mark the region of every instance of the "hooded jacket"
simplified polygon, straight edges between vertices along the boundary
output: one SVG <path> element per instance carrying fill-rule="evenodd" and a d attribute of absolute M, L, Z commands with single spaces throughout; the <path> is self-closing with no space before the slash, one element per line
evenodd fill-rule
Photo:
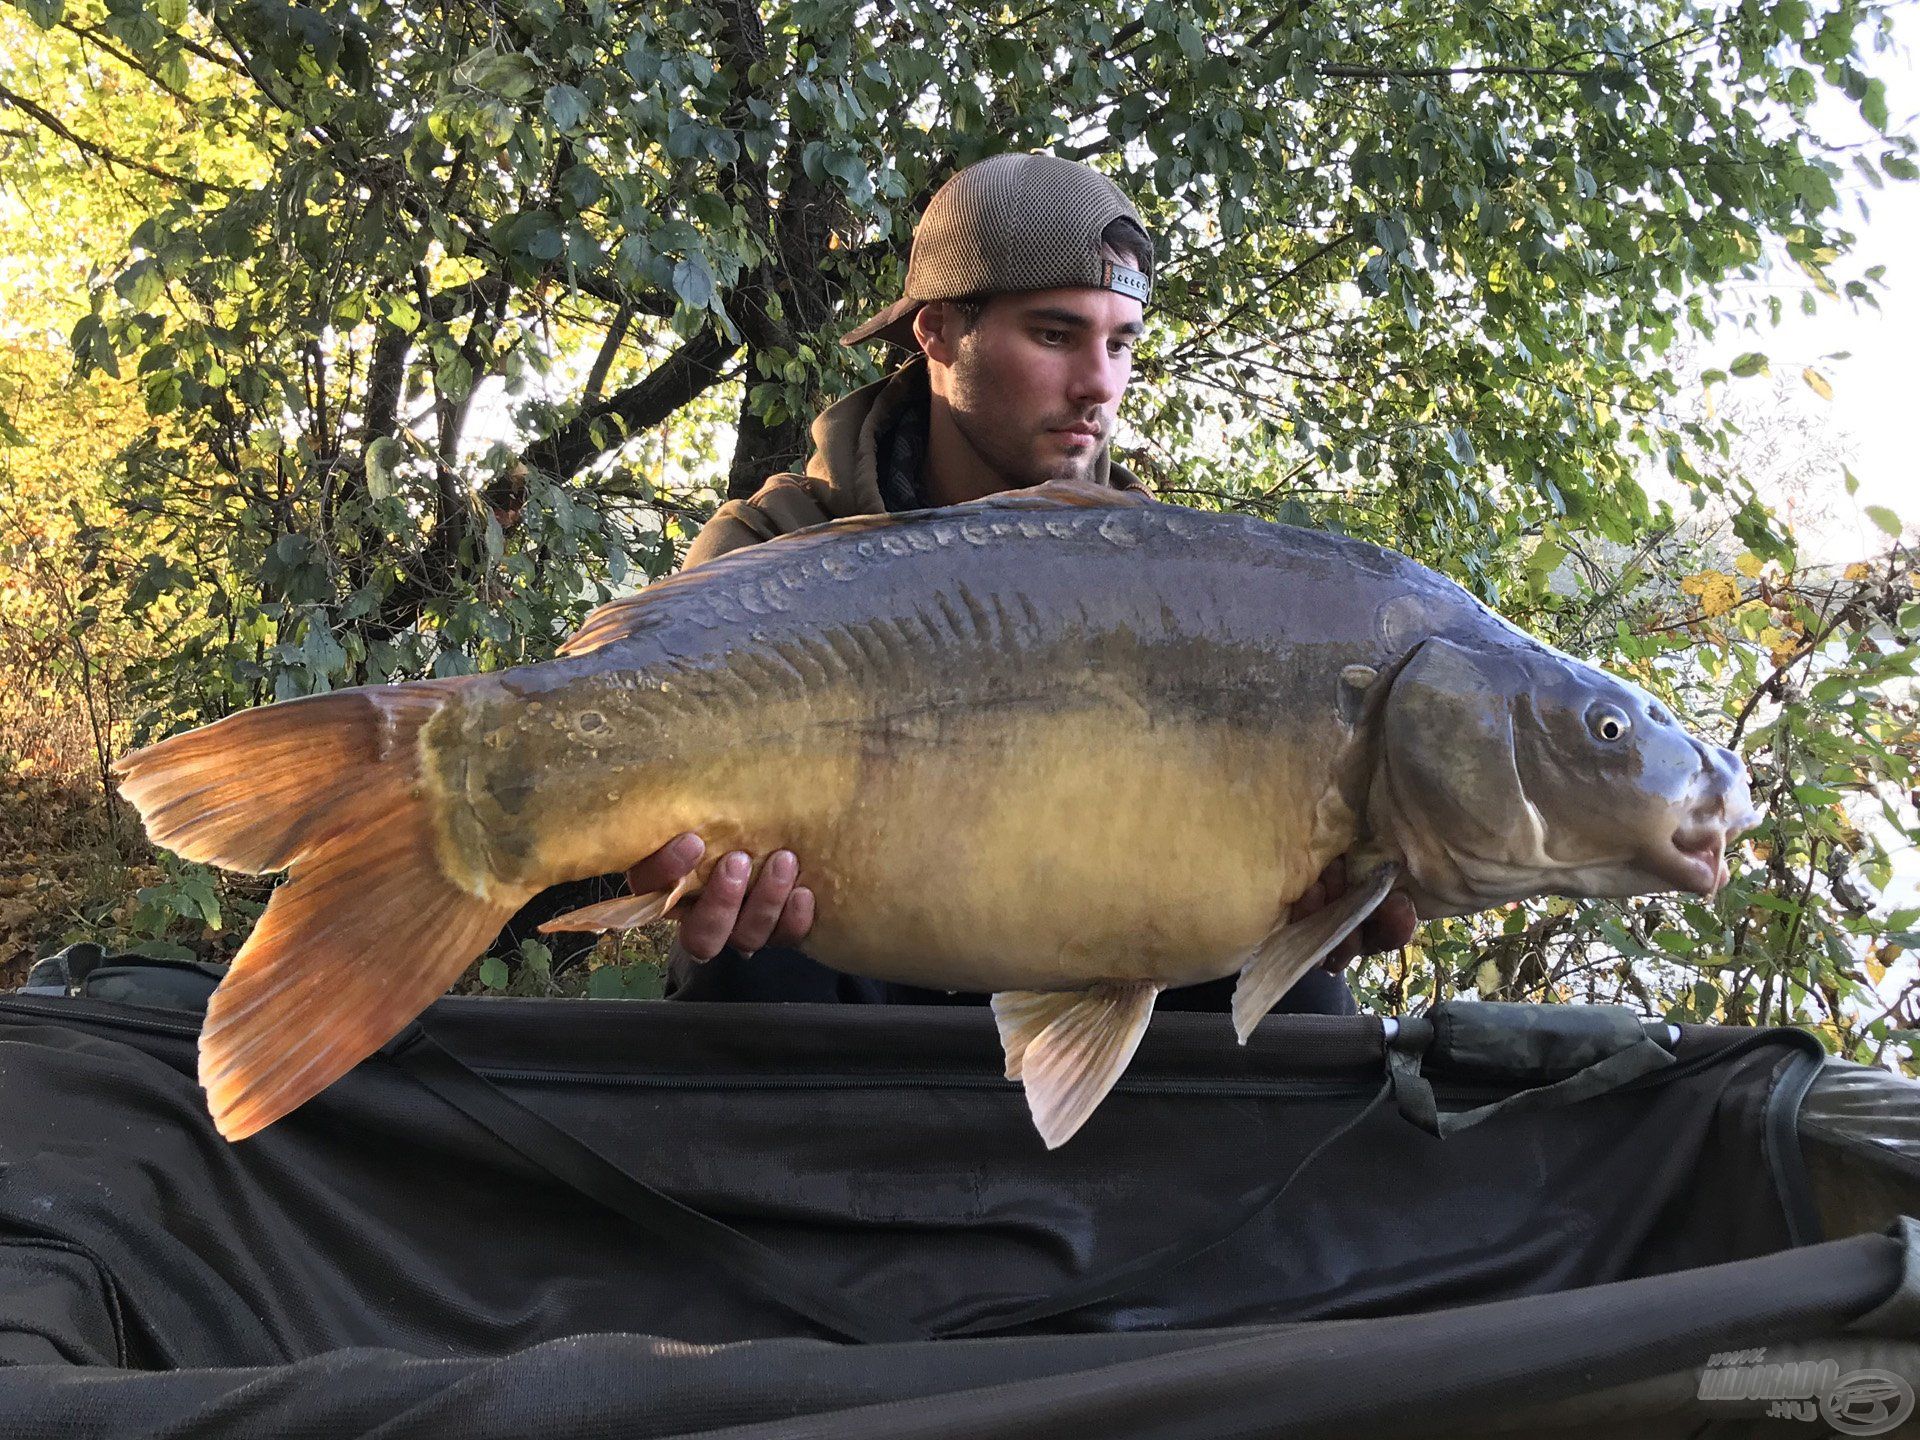
<path fill-rule="evenodd" d="M 687 569 L 730 551 L 836 519 L 923 507 L 917 496 L 918 471 L 925 453 L 929 383 L 924 357 L 917 357 L 892 375 L 862 388 L 832 404 L 817 417 L 811 429 L 813 451 L 804 474 L 773 475 L 751 499 L 726 501 L 700 531 L 682 564 Z M 1090 478 L 1117 489 L 1145 490 L 1140 481 L 1102 449 Z"/>

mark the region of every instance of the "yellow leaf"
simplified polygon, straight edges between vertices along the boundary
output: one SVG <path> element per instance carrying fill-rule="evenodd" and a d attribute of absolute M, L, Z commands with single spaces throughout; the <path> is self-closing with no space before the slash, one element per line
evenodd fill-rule
<path fill-rule="evenodd" d="M 1803 379 L 1808 386 L 1823 399 L 1831 401 L 1833 397 L 1833 390 L 1830 382 L 1820 372 L 1808 366 L 1803 371 Z"/>
<path fill-rule="evenodd" d="M 1684 578 L 1681 583 L 1682 592 L 1699 596 L 1705 616 L 1713 617 L 1725 614 L 1732 610 L 1738 601 L 1738 585 L 1732 575 L 1719 572 L 1704 572 Z"/>
<path fill-rule="evenodd" d="M 1868 579 L 1871 574 L 1871 569 L 1866 563 L 1856 562 L 1845 567 L 1843 578 L 1848 581 L 1862 581 Z"/>
<path fill-rule="evenodd" d="M 1879 960 L 1870 955 L 1865 961 L 1865 968 L 1872 982 L 1876 987 L 1883 983 L 1887 972 L 1887 966 Z"/>
<path fill-rule="evenodd" d="M 1764 562 L 1751 552 L 1743 552 L 1735 562 L 1736 569 L 1743 575 L 1749 578 L 1758 578 L 1764 567 Z"/>
<path fill-rule="evenodd" d="M 1481 963 L 1476 972 L 1476 987 L 1480 996 L 1485 998 L 1498 992 L 1503 983 L 1498 962 L 1490 959 Z"/>

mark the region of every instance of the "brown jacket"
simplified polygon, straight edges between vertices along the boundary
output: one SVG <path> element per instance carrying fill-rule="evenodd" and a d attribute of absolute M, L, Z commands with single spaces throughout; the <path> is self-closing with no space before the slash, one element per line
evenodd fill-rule
<path fill-rule="evenodd" d="M 706 523 L 688 551 L 682 568 L 690 568 L 727 552 L 838 518 L 885 513 L 879 482 L 878 440 L 904 405 L 927 385 L 924 358 L 916 358 L 891 376 L 857 390 L 824 410 L 812 425 L 813 452 L 804 475 L 787 473 L 771 477 L 751 499 L 727 501 Z M 1102 451 L 1092 479 L 1116 489 L 1145 491 L 1138 479 Z"/>

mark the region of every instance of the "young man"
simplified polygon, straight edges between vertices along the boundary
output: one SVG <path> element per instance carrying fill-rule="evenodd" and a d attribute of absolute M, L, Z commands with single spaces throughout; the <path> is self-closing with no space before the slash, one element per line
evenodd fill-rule
<path fill-rule="evenodd" d="M 959 171 L 932 199 L 916 231 L 903 298 L 842 338 L 845 345 L 884 339 L 922 352 L 899 372 L 830 406 L 812 426 L 814 453 L 804 475 L 776 475 L 750 499 L 724 504 L 697 538 L 685 562 L 688 568 L 731 550 L 839 517 L 937 507 L 1066 477 L 1130 490 L 1140 483 L 1109 456 L 1109 445 L 1151 292 L 1153 248 L 1137 212 L 1113 181 L 1082 165 L 1045 155 L 1008 154 Z M 688 999 L 942 1000 L 936 993 L 838 975 L 792 950 L 813 924 L 813 895 L 797 882 L 801 860 L 781 850 L 752 877 L 749 856 L 724 856 L 681 925 L 680 946 L 692 960 L 676 993 Z M 1355 940 L 1323 970 L 1301 982 L 1282 1008 L 1352 1013 L 1354 1001 L 1337 972 L 1362 946 Z M 629 879 L 635 892 L 668 888 L 700 861 L 702 841 L 685 834 L 634 868 Z M 1365 930 L 1366 949 L 1393 948 L 1412 936 L 1412 907 L 1396 896 Z M 1337 862 L 1294 908 L 1307 914 L 1344 892 L 1344 874 Z M 1163 1003 L 1225 1009 L 1231 981 L 1164 996 Z"/>

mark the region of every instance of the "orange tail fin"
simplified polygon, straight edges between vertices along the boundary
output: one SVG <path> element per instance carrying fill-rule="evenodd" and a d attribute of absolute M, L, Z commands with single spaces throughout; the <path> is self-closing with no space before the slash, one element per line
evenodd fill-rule
<path fill-rule="evenodd" d="M 336 692 L 247 711 L 126 756 L 114 765 L 122 793 L 139 811 L 152 839 L 186 858 L 252 874 L 291 869 L 212 999 L 199 1042 L 199 1073 L 216 1126 L 229 1141 L 253 1134 L 316 1094 L 397 1033 L 441 993 L 488 943 L 531 892 L 472 892 L 443 874 L 420 778 L 419 731 L 453 693 L 444 681 Z"/>

